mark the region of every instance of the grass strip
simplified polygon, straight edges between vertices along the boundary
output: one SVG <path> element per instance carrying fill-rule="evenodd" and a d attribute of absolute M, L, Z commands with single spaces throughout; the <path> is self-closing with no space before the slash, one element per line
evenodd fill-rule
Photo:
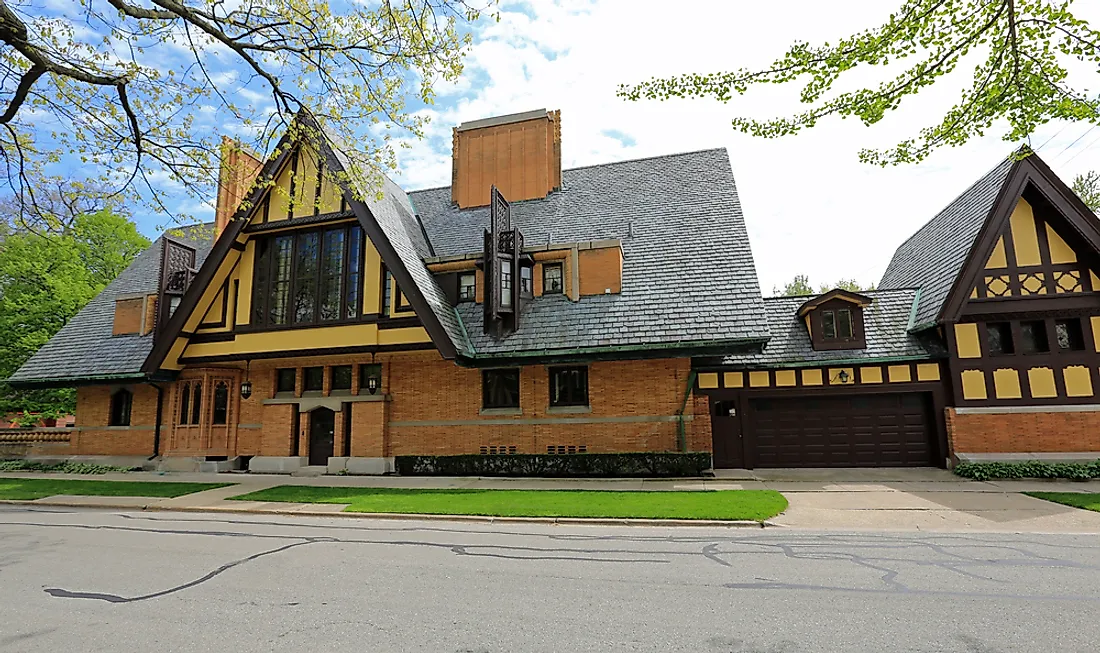
<path fill-rule="evenodd" d="M 770 490 L 662 491 L 518 490 L 420 489 L 321 487 L 309 486 L 277 486 L 231 498 L 235 500 L 254 501 L 350 504 L 344 511 L 381 513 L 470 515 L 487 516 L 729 520 L 764 521 L 787 509 L 788 502 L 780 493 Z"/>
<path fill-rule="evenodd" d="M 1051 492 L 1026 492 L 1025 494 L 1032 497 L 1082 509 L 1100 512 L 1100 493 Z"/>
<path fill-rule="evenodd" d="M 178 497 L 200 491 L 231 485 L 230 483 L 195 483 L 82 480 L 65 480 L 26 478 L 12 478 L 0 477 L 0 499 L 11 500 L 31 500 L 58 495 L 103 496 L 166 498 Z"/>

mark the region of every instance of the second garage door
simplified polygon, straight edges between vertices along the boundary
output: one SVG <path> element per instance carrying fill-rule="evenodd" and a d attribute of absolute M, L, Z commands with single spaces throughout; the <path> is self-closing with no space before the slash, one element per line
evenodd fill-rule
<path fill-rule="evenodd" d="M 929 397 L 921 393 L 786 398 L 760 398 L 750 400 L 749 407 L 746 449 L 754 467 L 886 467 L 935 465 L 936 438 Z"/>

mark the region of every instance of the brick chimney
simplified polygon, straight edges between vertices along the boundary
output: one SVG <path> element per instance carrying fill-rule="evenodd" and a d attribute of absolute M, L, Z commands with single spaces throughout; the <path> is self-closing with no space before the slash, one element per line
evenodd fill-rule
<path fill-rule="evenodd" d="M 453 130 L 452 200 L 461 208 L 488 206 L 490 202 L 490 189 L 494 184 L 509 202 L 542 198 L 561 187 L 561 144 L 560 111 L 540 110 L 466 122 Z"/>
<path fill-rule="evenodd" d="M 263 165 L 262 161 L 242 146 L 240 142 L 223 136 L 221 144 L 221 163 L 215 215 L 215 237 L 219 236 L 247 194 L 252 184 Z"/>

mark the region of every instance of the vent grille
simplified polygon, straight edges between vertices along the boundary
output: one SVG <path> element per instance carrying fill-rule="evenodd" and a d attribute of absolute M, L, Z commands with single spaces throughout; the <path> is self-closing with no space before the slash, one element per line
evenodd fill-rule
<path fill-rule="evenodd" d="M 517 445 L 501 445 L 499 446 L 480 446 L 480 454 L 485 455 L 500 455 L 517 454 Z"/>
<path fill-rule="evenodd" d="M 587 453 L 587 449 L 586 445 L 547 445 L 547 454 L 570 454 Z"/>

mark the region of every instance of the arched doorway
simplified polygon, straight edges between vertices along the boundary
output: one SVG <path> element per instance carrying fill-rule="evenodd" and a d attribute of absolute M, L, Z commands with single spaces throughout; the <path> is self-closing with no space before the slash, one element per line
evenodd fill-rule
<path fill-rule="evenodd" d="M 310 412 L 310 432 L 308 456 L 309 465 L 316 465 L 327 466 L 329 458 L 334 455 L 334 446 L 335 414 L 333 410 L 327 408 L 319 407 Z"/>

